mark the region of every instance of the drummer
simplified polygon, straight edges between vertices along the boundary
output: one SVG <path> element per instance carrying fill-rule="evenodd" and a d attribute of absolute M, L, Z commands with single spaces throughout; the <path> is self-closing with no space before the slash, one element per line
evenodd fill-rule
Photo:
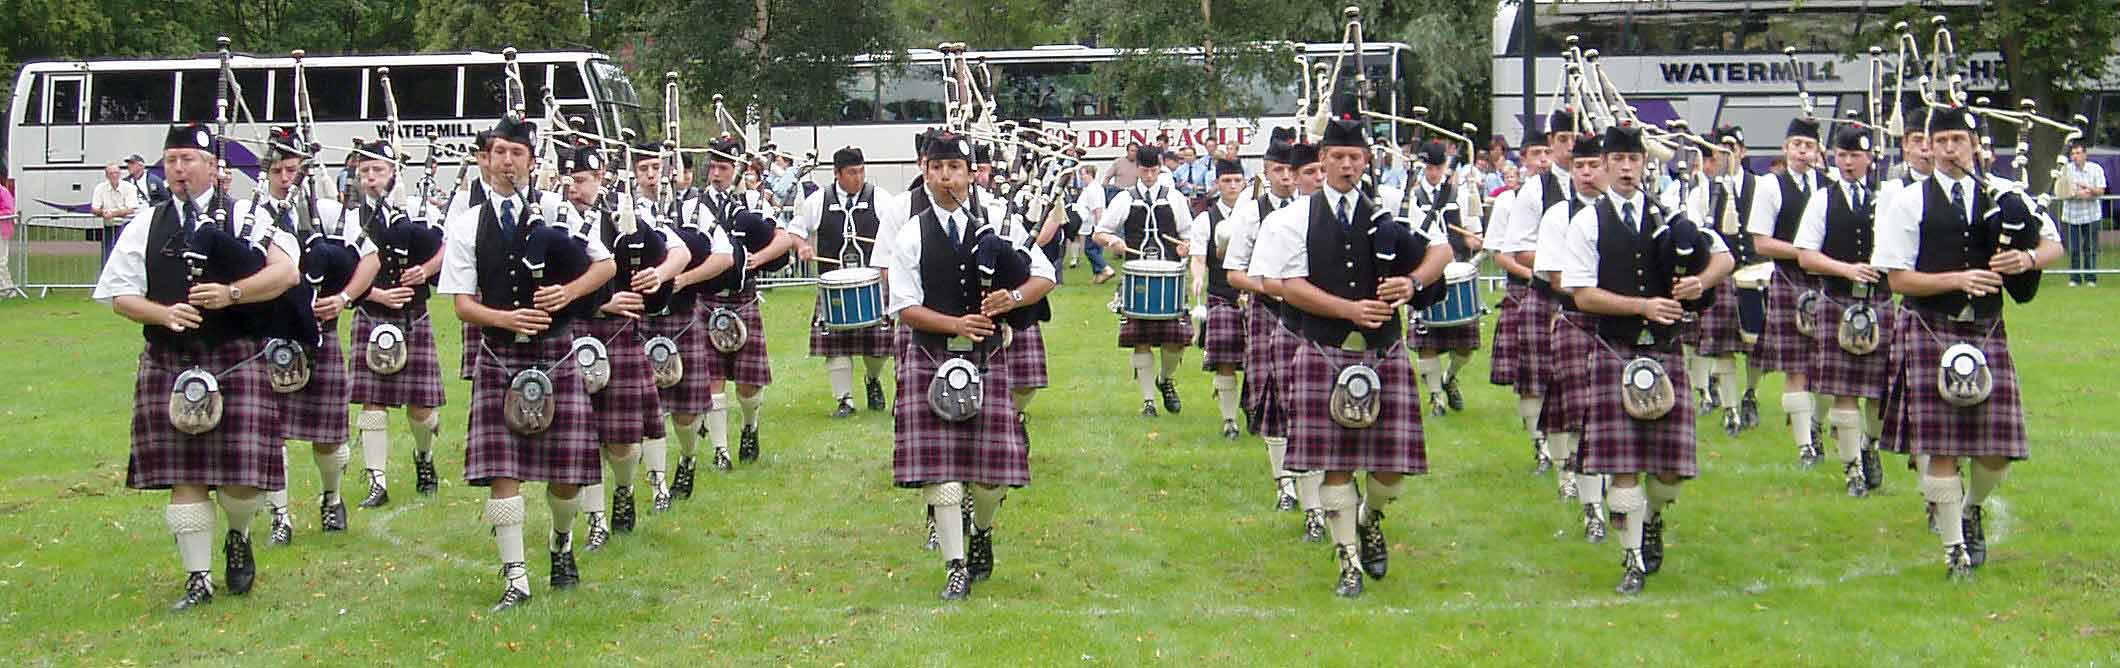
<path fill-rule="evenodd" d="M 1237 440 L 1241 434 L 1237 422 L 1240 412 L 1240 387 L 1236 373 L 1246 359 L 1246 316 L 1239 302 L 1238 289 L 1229 282 L 1228 272 L 1220 270 L 1235 224 L 1233 219 L 1247 203 L 1239 197 L 1247 182 L 1242 165 L 1235 160 L 1217 159 L 1214 164 L 1217 197 L 1194 219 L 1189 238 L 1203 240 L 1203 254 L 1193 256 L 1191 264 L 1193 302 L 1200 305 L 1194 309 L 1205 316 L 1203 366 L 1213 373 L 1214 394 L 1222 419 L 1222 436 L 1228 440 Z"/>
<path fill-rule="evenodd" d="M 1176 189 L 1162 182 L 1161 149 L 1145 144 L 1134 151 L 1134 161 L 1140 176 L 1135 186 L 1116 195 L 1105 210 L 1092 238 L 1110 253 L 1128 264 L 1138 261 L 1167 262 L 1177 267 L 1176 261 L 1204 251 L 1204 245 L 1180 237 L 1189 225 L 1191 208 Z M 1132 349 L 1132 367 L 1143 398 L 1142 415 L 1155 418 L 1158 393 L 1164 409 L 1175 415 L 1183 409 L 1173 381 L 1185 348 L 1190 344 L 1192 328 L 1189 315 L 1181 310 L 1165 320 L 1122 317 L 1118 346 Z M 1160 372 L 1153 349 L 1161 347 Z"/>
<path fill-rule="evenodd" d="M 882 214 L 881 206 L 891 203 L 894 194 L 866 180 L 865 156 L 859 147 L 846 146 L 832 153 L 834 187 L 821 188 L 804 199 L 785 230 L 803 241 L 798 247 L 801 259 L 827 267 L 824 275 L 875 274 L 879 286 L 887 282 L 885 258 L 877 254 L 889 252 L 888 244 L 879 247 L 875 240 L 892 238 L 899 217 Z M 832 416 L 839 419 L 853 415 L 854 356 L 863 359 L 867 409 L 880 412 L 886 408 L 880 374 L 889 358 L 893 357 L 891 328 L 880 319 L 884 308 L 879 298 L 874 314 L 880 318 L 875 325 L 840 331 L 827 327 L 825 291 L 820 289 L 810 337 L 810 356 L 825 358 L 827 375 L 837 406 Z"/>
<path fill-rule="evenodd" d="M 1431 238 L 1444 237 L 1452 248 L 1453 266 L 1470 270 L 1472 258 L 1483 248 L 1484 240 L 1470 231 L 1455 200 L 1449 170 L 1449 157 L 1441 143 L 1431 142 L 1421 149 L 1422 174 L 1409 187 L 1401 213 L 1409 229 L 1420 230 Z M 1409 328 L 1409 345 L 1417 351 L 1419 374 L 1427 390 L 1428 403 L 1434 416 L 1440 417 L 1451 411 L 1463 411 L 1464 402 L 1457 380 L 1458 372 L 1480 346 L 1480 329 L 1475 318 L 1470 322 L 1447 326 L 1433 326 L 1416 323 Z M 1440 358 L 1446 350 L 1452 358 L 1446 372 Z"/>

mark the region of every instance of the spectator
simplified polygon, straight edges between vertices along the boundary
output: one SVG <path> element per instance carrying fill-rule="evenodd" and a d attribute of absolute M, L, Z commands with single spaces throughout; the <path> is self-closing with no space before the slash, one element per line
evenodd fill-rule
<path fill-rule="evenodd" d="M 2079 141 L 2069 147 L 2067 173 L 2074 191 L 2063 194 L 2062 217 L 2070 270 L 2096 270 L 2100 234 L 2102 227 L 2101 202 L 2097 199 L 2107 192 L 2108 181 L 2101 165 L 2087 161 L 2087 146 Z M 2068 279 L 2071 287 L 2086 283 L 2094 288 L 2097 284 L 2097 274 L 2071 274 Z"/>
<path fill-rule="evenodd" d="M 0 298 L 5 298 L 7 292 L 15 289 L 8 262 L 11 251 L 11 244 L 17 224 L 18 215 L 13 196 L 6 183 L 8 174 L 5 166 L 0 164 Z"/>
<path fill-rule="evenodd" d="M 1499 173 L 1503 185 L 1489 190 L 1488 195 L 1491 199 L 1505 192 L 1512 191 L 1521 186 L 1522 181 L 1520 168 L 1515 163 L 1504 163 L 1502 169 Z"/>
<path fill-rule="evenodd" d="M 129 221 L 137 210 L 145 207 L 140 191 L 129 182 L 121 179 L 121 167 L 116 164 L 108 164 L 104 170 L 105 180 L 98 183 L 92 193 L 91 212 L 101 219 L 101 227 L 92 231 L 90 236 L 101 241 L 102 259 L 107 260 L 125 223 Z"/>
<path fill-rule="evenodd" d="M 138 197 L 139 208 L 149 207 L 167 201 L 170 197 L 169 191 L 162 178 L 147 172 L 144 160 L 138 153 L 127 157 L 125 164 L 127 172 L 126 183 L 134 188 Z"/>
<path fill-rule="evenodd" d="M 1184 146 L 1173 153 L 1166 153 L 1165 162 L 1171 171 L 1180 191 L 1189 199 L 1196 199 L 1212 194 L 1209 187 L 1212 183 L 1213 169 L 1211 159 L 1202 159 L 1192 146 Z"/>
<path fill-rule="evenodd" d="M 1482 154 L 1476 159 L 1475 166 L 1480 178 L 1479 184 L 1484 192 L 1492 192 L 1500 188 L 1504 182 L 1501 170 L 1496 168 L 1497 163 L 1491 152 Z"/>

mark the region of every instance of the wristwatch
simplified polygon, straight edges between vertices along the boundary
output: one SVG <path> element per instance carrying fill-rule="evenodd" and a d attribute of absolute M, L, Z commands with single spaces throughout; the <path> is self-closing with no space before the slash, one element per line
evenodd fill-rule
<path fill-rule="evenodd" d="M 1016 289 L 1012 289 L 1008 291 L 1008 295 L 1014 303 L 1020 303 L 1024 301 L 1024 297 L 1021 291 Z"/>
<path fill-rule="evenodd" d="M 337 296 L 341 301 L 341 310 L 351 310 L 354 306 L 352 298 L 342 291 Z"/>
<path fill-rule="evenodd" d="M 228 287 L 231 304 L 235 304 L 240 303 L 243 294 L 240 288 L 236 285 L 230 284 Z"/>

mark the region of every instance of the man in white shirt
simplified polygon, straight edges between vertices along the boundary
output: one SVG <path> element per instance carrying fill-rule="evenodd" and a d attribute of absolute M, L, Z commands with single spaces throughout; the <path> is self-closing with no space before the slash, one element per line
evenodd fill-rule
<path fill-rule="evenodd" d="M 1240 305 L 1238 288 L 1228 281 L 1228 272 L 1221 270 L 1239 211 L 1248 203 L 1238 198 L 1247 183 L 1242 165 L 1233 160 L 1216 160 L 1214 186 L 1217 195 L 1194 220 L 1187 235 L 1193 247 L 1201 251 L 1190 260 L 1191 291 L 1195 314 L 1203 323 L 1203 366 L 1213 373 L 1214 394 L 1222 419 L 1222 435 L 1227 440 L 1236 440 L 1242 435 L 1238 425 L 1241 397 L 1236 373 L 1246 360 L 1246 315 Z"/>
<path fill-rule="evenodd" d="M 1569 162 L 1576 136 L 1574 115 L 1556 110 L 1548 122 L 1550 133 L 1532 122 L 1523 142 L 1524 166 L 1520 185 L 1494 201 L 1492 219 L 1487 228 L 1487 243 L 1507 280 L 1507 292 L 1497 319 L 1490 383 L 1511 386 L 1517 395 L 1516 415 L 1530 436 L 1534 457 L 1534 473 L 1542 474 L 1554 467 L 1550 439 L 1539 423 L 1551 374 L 1550 324 L 1557 305 L 1550 282 L 1539 279 L 1533 271 L 1542 220 L 1547 210 L 1569 200 Z M 1563 500 L 1575 498 L 1574 477 L 1564 470 L 1556 475 Z"/>
<path fill-rule="evenodd" d="M 1569 141 L 1566 188 L 1557 190 L 1566 198 L 1543 210 L 1537 232 L 1531 267 L 1533 271 L 1532 290 L 1542 292 L 1555 304 L 1548 320 L 1544 391 L 1536 419 L 1541 432 L 1547 437 L 1551 455 L 1557 463 L 1557 480 L 1563 500 L 1573 498 L 1579 505 L 1581 523 L 1587 543 L 1601 544 L 1607 536 L 1605 476 L 1581 471 L 1573 463 L 1583 436 L 1586 407 L 1599 392 L 1587 386 L 1587 360 L 1595 345 L 1587 316 L 1579 309 L 1571 296 L 1560 289 L 1561 262 L 1569 221 L 1580 212 L 1593 209 L 1607 189 L 1613 174 L 1605 168 L 1602 134 L 1587 134 Z"/>
<path fill-rule="evenodd" d="M 713 279 L 734 267 L 733 249 L 722 226 L 709 224 L 697 198 L 674 192 L 666 203 L 661 192 L 664 163 L 660 146 L 644 146 L 630 153 L 635 199 L 630 204 L 642 225 L 664 228 L 686 248 L 689 261 L 673 280 L 672 294 L 661 308 L 645 310 L 639 328 L 647 344 L 666 354 L 663 365 L 677 376 L 674 382 L 658 383 L 658 406 L 668 421 L 661 437 L 652 426 L 642 440 L 641 457 L 651 491 L 651 512 L 668 511 L 674 499 L 690 499 L 697 470 L 696 453 L 703 415 L 711 423 L 722 418 L 713 397 L 714 387 L 706 333 L 700 322 L 697 304 Z M 673 434 L 679 443 L 681 459 L 673 475 L 669 475 L 667 445 Z M 726 437 L 717 451 L 717 460 L 726 459 Z"/>
<path fill-rule="evenodd" d="M 1174 188 L 1162 184 L 1161 151 L 1153 146 L 1143 146 L 1133 155 L 1140 182 L 1113 198 L 1100 220 L 1092 239 L 1124 263 L 1143 260 L 1176 263 L 1205 250 L 1200 245 L 1183 238 L 1191 221 L 1190 206 Z M 1119 347 L 1132 350 L 1131 365 L 1141 391 L 1143 416 L 1157 416 L 1156 403 L 1159 393 L 1164 410 L 1175 414 L 1183 410 L 1173 379 L 1192 337 L 1190 315 L 1182 312 L 1169 319 L 1147 319 L 1123 316 L 1118 339 Z M 1161 348 L 1161 369 L 1156 366 L 1155 348 Z"/>
<path fill-rule="evenodd" d="M 119 236 L 119 228 L 135 214 L 144 204 L 144 200 L 140 198 L 138 189 L 120 180 L 121 169 L 116 163 L 105 166 L 105 180 L 97 183 L 92 193 L 91 212 L 102 219 L 101 240 L 103 261 L 107 262 Z"/>
<path fill-rule="evenodd" d="M 1707 183 L 1688 192 L 1688 215 L 1723 239 L 1740 271 L 1733 274 L 1733 279 L 1717 286 L 1715 305 L 1699 314 L 1691 331 L 1697 332 L 1690 346 L 1702 369 L 1688 371 L 1690 378 L 1704 378 L 1707 411 L 1722 409 L 1722 422 L 1726 435 L 1735 438 L 1757 419 L 1756 387 L 1762 372 L 1747 362 L 1745 391 L 1737 392 L 1737 354 L 1750 355 L 1754 345 L 1747 338 L 1758 334 L 1748 329 L 1745 313 L 1755 306 L 1764 308 L 1764 284 L 1748 284 L 1743 267 L 1765 263 L 1752 253 L 1752 237 L 1745 224 L 1759 179 L 1743 169 L 1745 153 L 1740 129 L 1725 125 L 1707 137 L 1725 148 L 1727 152 L 1709 151 L 1702 156 L 1702 169 Z"/>
<path fill-rule="evenodd" d="M 1883 271 L 1893 292 L 1900 294 L 1905 320 L 1891 344 L 1899 382 L 1888 405 L 1883 436 L 1885 449 L 1912 454 L 1922 466 L 1922 496 L 1931 504 L 1950 579 L 1967 581 L 1986 558 L 1982 506 L 2007 475 L 2011 462 L 2029 456 L 2020 388 L 2003 319 L 2004 291 L 2021 301 L 2031 298 L 2026 284 L 2038 281 L 2036 272 L 2057 262 L 2063 252 L 2056 229 L 2020 195 L 1988 187 L 1973 168 L 1977 122 L 1964 108 L 1937 109 L 1926 123 L 1938 170 L 1919 190 L 1898 195 L 1878 217 L 1872 265 Z"/>
<path fill-rule="evenodd" d="M 1822 296 L 1819 317 L 1819 332 L 1808 378 L 1812 391 L 1832 401 L 1828 421 L 1836 437 L 1836 453 L 1842 465 L 1848 495 L 1859 499 L 1881 486 L 1883 473 L 1874 444 L 1882 428 L 1882 405 L 1891 379 L 1886 361 L 1894 308 L 1880 272 L 1869 263 L 1875 246 L 1875 189 L 1870 177 L 1871 136 L 1867 128 L 1844 124 L 1833 133 L 1834 171 L 1827 187 L 1808 201 L 1794 241 L 1802 268 L 1812 274 Z"/>
<path fill-rule="evenodd" d="M 376 509 L 389 503 L 386 469 L 391 445 L 388 409 L 403 407 L 414 440 L 415 493 L 432 496 L 439 488 L 432 447 L 441 425 L 436 409 L 446 403 L 433 327 L 428 316 L 429 279 L 439 271 L 444 258 L 434 239 L 441 234 L 390 201 L 397 179 L 396 147 L 381 140 L 357 146 L 348 159 L 355 169 L 354 201 L 345 202 L 346 225 L 364 226 L 377 249 L 380 267 L 373 286 L 356 306 L 349 357 L 369 362 L 352 366 L 350 401 L 361 406 L 356 422 L 369 491 L 359 507 Z M 404 362 L 395 369 L 381 365 L 368 354 L 372 346 L 386 351 L 402 346 Z M 422 219 L 439 220 L 437 214 Z"/>
<path fill-rule="evenodd" d="M 887 276 L 889 245 L 876 242 L 892 238 L 900 216 L 881 215 L 880 206 L 891 201 L 895 195 L 866 181 L 865 159 L 859 147 L 847 146 L 833 153 L 834 184 L 806 196 L 786 230 L 805 241 L 799 248 L 805 261 L 815 260 L 826 268 L 825 273 L 843 269 L 875 268 Z M 833 418 L 853 416 L 854 356 L 863 358 L 866 382 L 866 405 L 871 412 L 885 409 L 880 373 L 892 353 L 890 325 L 880 320 L 873 326 L 841 330 L 826 327 L 826 292 L 820 288 L 810 334 L 810 356 L 826 358 L 826 374 L 837 404 Z"/>
<path fill-rule="evenodd" d="M 1446 239 L 1451 247 L 1453 262 L 1468 263 L 1483 246 L 1484 239 L 1468 232 L 1479 225 L 1477 216 L 1464 216 L 1463 205 L 1451 180 L 1448 155 L 1443 144 L 1430 142 L 1419 151 L 1420 172 L 1411 180 L 1402 202 L 1408 227 L 1430 236 Z M 1410 330 L 1408 345 L 1417 352 L 1416 372 L 1426 389 L 1432 417 L 1441 417 L 1451 411 L 1462 411 L 1465 405 L 1457 380 L 1458 372 L 1480 346 L 1481 330 L 1476 321 L 1446 326 L 1423 323 Z M 1446 351 L 1451 359 L 1446 370 L 1441 358 Z"/>
<path fill-rule="evenodd" d="M 1587 325 L 1598 342 L 1588 354 L 1582 448 L 1575 466 L 1584 473 L 1612 475 L 1609 499 L 1613 526 L 1621 535 L 1624 571 L 1617 592 L 1629 596 L 1641 593 L 1646 576 L 1661 569 L 1663 512 L 1677 498 L 1682 482 L 1699 474 L 1695 456 L 1694 407 L 1684 374 L 1664 371 L 1683 369 L 1676 327 L 1688 308 L 1681 303 L 1698 298 L 1728 276 L 1733 264 L 1718 236 L 1693 229 L 1710 254 L 1700 266 L 1684 266 L 1673 258 L 1664 235 L 1671 232 L 1661 207 L 1647 199 L 1641 185 L 1645 150 L 1639 128 L 1623 126 L 1608 129 L 1601 146 L 1613 189 L 1597 205 L 1574 213 L 1553 252 L 1561 287 L 1589 317 Z M 1671 406 L 1651 416 L 1634 409 L 1643 396 L 1662 390 Z M 1659 377 L 1652 386 L 1642 387 L 1643 367 L 1655 368 Z"/>
<path fill-rule="evenodd" d="M 1806 382 L 1815 346 L 1810 336 L 1798 329 L 1797 318 L 1817 315 L 1798 311 L 1811 304 L 1802 296 L 1815 290 L 1814 281 L 1795 263 L 1798 251 L 1792 244 L 1805 204 L 1827 184 L 1819 167 L 1819 123 L 1816 119 L 1798 118 L 1791 121 L 1782 144 L 1788 169 L 1776 177 L 1761 179 L 1747 223 L 1759 255 L 1775 262 L 1775 270 L 1768 286 L 1764 329 L 1749 363 L 1765 372 L 1778 372 L 1785 375 L 1782 403 L 1803 467 L 1814 466 L 1823 454 L 1816 443 L 1824 428 L 1818 420 L 1824 412 L 1820 399 L 1810 392 Z"/>
<path fill-rule="evenodd" d="M 2065 244 L 2070 258 L 2069 267 L 2072 271 L 2088 271 L 2098 269 L 2099 236 L 2103 226 L 2102 203 L 2097 198 L 2107 193 L 2107 176 L 2102 167 L 2087 160 L 2088 145 L 2079 140 L 2068 147 L 2068 163 L 2066 167 L 2073 192 L 2062 193 L 2062 220 L 2067 238 Z M 2093 273 L 2083 274 L 2073 273 L 2069 275 L 2069 285 L 2087 284 L 2093 287 L 2097 285 L 2098 274 Z"/>

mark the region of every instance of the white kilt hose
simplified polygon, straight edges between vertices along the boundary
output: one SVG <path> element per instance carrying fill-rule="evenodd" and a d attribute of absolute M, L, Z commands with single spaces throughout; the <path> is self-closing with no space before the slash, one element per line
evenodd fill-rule
<path fill-rule="evenodd" d="M 437 407 L 445 404 L 438 353 L 428 313 L 387 315 L 379 311 L 373 317 L 365 307 L 355 311 L 349 357 L 351 382 L 350 402 L 363 405 Z M 408 357 L 405 366 L 397 373 L 386 376 L 370 371 L 365 360 L 371 332 L 382 323 L 393 323 L 404 331 Z M 467 340 L 467 345 L 476 345 L 476 337 Z"/>
<path fill-rule="evenodd" d="M 577 334 L 594 337 L 604 344 L 609 359 L 610 377 L 601 392 L 590 395 L 594 426 L 599 442 L 613 444 L 633 443 L 667 436 L 658 393 L 644 346 L 639 336 L 639 321 L 625 316 L 576 320 L 573 326 Z"/>
<path fill-rule="evenodd" d="M 1042 327 L 1033 322 L 1030 327 L 1014 331 L 1011 344 L 1000 352 L 1007 369 L 1011 389 L 1038 389 L 1050 386 L 1045 347 L 1042 338 Z"/>
<path fill-rule="evenodd" d="M 337 333 L 337 320 L 320 323 L 321 341 L 315 348 L 307 346 L 312 368 L 309 383 L 301 391 L 276 395 L 280 402 L 280 424 L 282 439 L 332 444 L 348 442 L 350 436 L 348 413 L 350 390 L 350 379 Z"/>
<path fill-rule="evenodd" d="M 658 336 L 669 337 L 676 343 L 684 374 L 678 383 L 666 388 L 657 388 L 659 409 L 673 413 L 690 414 L 704 414 L 711 408 L 712 387 L 720 380 L 714 375 L 716 370 L 708 361 L 710 344 L 696 309 L 664 315 L 648 315 L 637 328 L 636 340 L 632 345 L 642 348 L 648 340 Z"/>
<path fill-rule="evenodd" d="M 1815 350 L 1814 342 L 1798 330 L 1795 320 L 1799 295 L 1815 286 L 1815 279 L 1800 272 L 1790 273 L 1777 268 L 1769 282 L 1764 313 L 1766 323 L 1747 364 L 1762 371 L 1792 374 L 1807 374 L 1811 367 L 1811 358 Z"/>
<path fill-rule="evenodd" d="M 1528 335 L 1525 325 L 1530 315 L 1528 301 L 1532 292 L 1527 283 L 1522 283 L 1513 277 L 1508 280 L 1504 296 L 1498 308 L 1492 337 L 1494 342 L 1490 370 L 1490 384 L 1513 387 L 1523 376 L 1522 348 Z"/>
<path fill-rule="evenodd" d="M 1285 468 L 1295 471 L 1357 471 L 1422 474 L 1428 471 L 1416 382 L 1407 350 L 1397 343 L 1373 353 L 1353 352 L 1298 339 L 1293 347 L 1292 360 L 1287 372 L 1290 415 L 1289 442 Z M 1344 366 L 1365 362 L 1373 365 L 1381 384 L 1381 408 L 1374 424 L 1364 429 L 1350 429 L 1331 420 L 1330 396 Z"/>
<path fill-rule="evenodd" d="M 1690 478 L 1698 475 L 1695 447 L 1694 405 L 1688 379 L 1683 371 L 1683 356 L 1676 341 L 1660 346 L 1641 346 L 1600 339 L 1590 342 L 1593 349 L 1584 365 L 1583 384 L 1569 386 L 1585 388 L 1580 392 L 1572 392 L 1583 416 L 1579 449 L 1574 461 L 1577 471 L 1587 474 L 1649 473 L 1674 475 Z M 1670 412 L 1655 420 L 1639 420 L 1624 410 L 1620 385 L 1624 366 L 1635 357 L 1649 357 L 1665 367 L 1676 399 Z"/>
<path fill-rule="evenodd" d="M 285 489 L 284 449 L 279 420 L 279 401 L 270 387 L 260 339 L 235 339 L 196 356 L 150 344 L 140 355 L 136 378 L 126 485 L 133 489 L 166 489 L 176 485 L 247 486 L 267 490 Z M 223 402 L 223 413 L 219 426 L 200 435 L 180 433 L 169 421 L 168 404 L 175 377 L 194 366 L 215 374 Z"/>
<path fill-rule="evenodd" d="M 1548 356 L 1546 365 L 1545 387 L 1539 419 L 1540 431 L 1550 434 L 1582 431 L 1587 412 L 1584 403 L 1594 398 L 1597 389 L 1587 386 L 1592 349 L 1596 346 L 1593 317 L 1575 310 L 1557 309 L 1548 326 Z"/>
<path fill-rule="evenodd" d="M 972 357 L 967 354 L 954 354 L 915 344 L 900 358 L 897 367 L 903 390 L 895 394 L 893 472 L 896 486 L 916 488 L 929 484 L 955 482 L 1022 487 L 1030 482 L 1028 451 L 1024 435 L 1016 420 L 1007 363 L 998 349 L 979 361 L 985 374 L 981 388 L 982 401 L 978 417 L 962 422 L 950 422 L 935 413 L 927 401 L 928 387 L 943 362 L 952 357 Z"/>
<path fill-rule="evenodd" d="M 589 396 L 584 388 L 578 366 L 565 359 L 570 349 L 571 337 L 551 336 L 528 344 L 513 344 L 511 336 L 486 340 L 475 371 L 466 455 L 466 481 L 483 487 L 496 478 L 564 484 L 591 485 L 601 482 L 602 466 Z M 519 436 L 506 427 L 504 401 L 514 373 L 531 368 L 546 369 L 553 383 L 555 414 L 548 429 L 533 436 Z"/>
<path fill-rule="evenodd" d="M 1206 298 L 1207 313 L 1202 370 L 1213 371 L 1218 366 L 1230 366 L 1243 369 L 1248 359 L 1246 333 L 1248 325 L 1247 315 L 1236 302 L 1209 294 Z"/>
<path fill-rule="evenodd" d="M 1698 314 L 1695 324 L 1696 338 L 1693 342 L 1699 355 L 1718 357 L 1738 353 L 1750 353 L 1754 346 L 1743 341 L 1738 306 L 1738 291 L 1733 281 L 1725 280 L 1715 288 L 1716 301 L 1710 308 Z"/>
<path fill-rule="evenodd" d="M 738 296 L 714 295 L 701 298 L 698 303 L 698 316 L 701 327 L 705 327 L 714 308 L 725 308 L 735 312 L 744 322 L 748 332 L 744 346 L 734 353 L 725 354 L 708 347 L 708 363 L 714 376 L 738 384 L 764 387 L 771 384 L 772 376 L 768 355 L 766 335 L 762 320 L 760 299 L 755 291 Z"/>
<path fill-rule="evenodd" d="M 1962 322 L 1912 309 L 1902 309 L 1898 315 L 1890 357 L 1893 376 L 1885 403 L 1886 409 L 1881 448 L 1899 453 L 1954 457 L 2000 456 L 2018 460 L 2028 458 L 2020 384 L 2009 348 L 2007 331 L 1999 317 Z M 1938 392 L 1937 370 L 1944 350 L 1955 343 L 1966 343 L 1979 349 L 1986 358 L 1993 378 L 1993 391 L 1983 403 L 1961 408 L 1944 400 Z"/>
<path fill-rule="evenodd" d="M 817 297 L 816 314 L 813 318 L 809 341 L 809 355 L 813 357 L 895 357 L 891 327 L 889 321 L 870 327 L 850 330 L 834 331 L 828 329 L 823 325 L 824 302 L 824 292 L 820 289 Z"/>
<path fill-rule="evenodd" d="M 1845 291 L 1830 289 L 1825 291 L 1810 372 L 1807 378 L 1808 391 L 1840 397 L 1856 397 L 1876 400 L 1884 398 L 1890 373 L 1889 352 L 1893 335 L 1896 309 L 1888 293 L 1881 286 L 1870 299 L 1858 300 Z M 1853 355 L 1839 345 L 1837 332 L 1843 309 L 1859 301 L 1870 304 L 1877 315 L 1876 325 L 1879 338 L 1877 349 L 1866 355 Z"/>

